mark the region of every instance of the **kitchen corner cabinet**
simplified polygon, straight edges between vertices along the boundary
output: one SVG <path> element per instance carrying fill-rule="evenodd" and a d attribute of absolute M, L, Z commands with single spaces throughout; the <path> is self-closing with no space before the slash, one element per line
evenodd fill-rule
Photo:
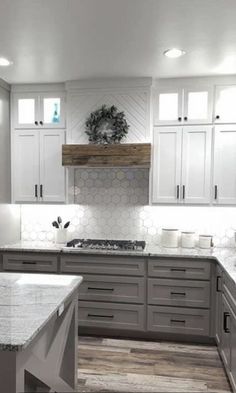
<path fill-rule="evenodd" d="M 215 126 L 215 141 L 214 164 L 214 169 L 213 192 L 214 196 L 213 201 L 214 204 L 236 204 L 236 137 L 236 124 L 232 125 L 221 125 Z"/>
<path fill-rule="evenodd" d="M 47 130 L 43 129 L 39 131 L 35 130 L 15 130 L 12 135 L 13 141 L 13 199 L 14 203 L 29 202 L 37 203 L 41 202 L 61 203 L 65 202 L 65 170 L 61 165 L 62 144 L 65 143 L 65 131 L 60 129 L 56 130 Z"/>
<path fill-rule="evenodd" d="M 154 134 L 153 166 L 152 175 L 152 203 L 179 204 L 210 204 L 211 161 L 212 128 L 209 126 L 190 126 L 188 127 L 154 127 Z"/>
<path fill-rule="evenodd" d="M 12 99 L 13 107 L 13 128 L 18 129 L 25 129 L 58 128 L 65 128 L 65 94 L 56 92 L 50 93 L 13 93 Z"/>
<path fill-rule="evenodd" d="M 212 95 L 213 87 L 205 87 L 181 88 L 170 88 L 158 89 L 154 106 L 154 124 L 166 125 L 189 124 L 204 124 L 212 122 Z"/>

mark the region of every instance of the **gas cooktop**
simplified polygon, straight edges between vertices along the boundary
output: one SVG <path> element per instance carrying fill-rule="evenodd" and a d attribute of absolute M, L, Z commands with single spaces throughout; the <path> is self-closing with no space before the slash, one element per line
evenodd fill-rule
<path fill-rule="evenodd" d="M 112 240 L 92 239 L 75 239 L 67 243 L 66 248 L 70 248 L 74 250 L 79 249 L 94 249 L 103 250 L 130 251 L 143 251 L 146 245 L 146 241 L 142 241 L 120 240 Z"/>

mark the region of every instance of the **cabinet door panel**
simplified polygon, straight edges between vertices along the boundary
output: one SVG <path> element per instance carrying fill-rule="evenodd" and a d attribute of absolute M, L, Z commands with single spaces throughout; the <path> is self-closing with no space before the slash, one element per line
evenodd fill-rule
<path fill-rule="evenodd" d="M 231 85 L 233 86 L 218 86 L 216 87 L 215 108 L 215 122 L 218 123 L 232 123 L 236 122 L 236 113 L 235 109 L 236 93 L 236 85 Z"/>
<path fill-rule="evenodd" d="M 156 115 L 154 120 L 155 124 L 177 124 L 181 121 L 182 111 L 182 106 L 183 104 L 182 100 L 183 94 L 183 89 L 179 88 L 175 89 L 170 89 L 158 90 L 157 95 L 156 106 L 155 111 Z"/>
<path fill-rule="evenodd" d="M 37 131 L 32 130 L 26 131 L 15 131 L 13 135 L 13 198 L 14 202 L 38 202 L 37 193 L 39 196 L 39 136 Z"/>
<path fill-rule="evenodd" d="M 40 173 L 41 197 L 44 202 L 65 202 L 65 170 L 62 166 L 62 145 L 65 141 L 65 134 L 64 130 L 41 130 L 40 135 Z"/>
<path fill-rule="evenodd" d="M 153 175 L 152 173 L 153 179 L 152 199 L 153 203 L 178 203 L 178 194 L 177 187 L 180 187 L 181 159 L 181 142 L 182 128 L 173 128 L 158 128 L 154 129 Z"/>
<path fill-rule="evenodd" d="M 65 99 L 63 94 L 51 93 L 45 93 L 40 95 L 40 119 L 43 123 L 44 128 L 45 127 L 52 128 L 64 128 L 65 126 L 65 113 L 64 107 L 65 107 L 64 103 Z"/>
<path fill-rule="evenodd" d="M 215 334 L 217 343 L 219 346 L 221 342 L 222 330 L 222 272 L 219 266 L 217 264 L 216 271 L 216 308 L 215 327 Z"/>
<path fill-rule="evenodd" d="M 199 89 L 193 88 L 195 89 L 184 89 L 184 118 L 187 123 L 192 123 L 199 124 L 208 123 L 212 122 L 212 88 L 197 88 Z"/>
<path fill-rule="evenodd" d="M 214 186 L 217 187 L 217 191 L 214 196 L 214 203 L 219 204 L 236 204 L 236 170 L 235 172 L 236 164 L 236 125 L 224 125 L 215 127 L 215 141 L 214 164 Z"/>
<path fill-rule="evenodd" d="M 183 133 L 182 171 L 182 198 L 184 203 L 197 204 L 203 204 L 210 203 L 210 192 L 211 170 L 211 150 L 212 128 L 205 126 L 193 126 L 184 128 Z"/>
<path fill-rule="evenodd" d="M 226 367 L 229 368 L 230 366 L 230 315 L 230 308 L 228 303 L 224 295 L 222 297 L 222 326 L 221 347 L 220 345 L 222 358 L 224 362 Z"/>

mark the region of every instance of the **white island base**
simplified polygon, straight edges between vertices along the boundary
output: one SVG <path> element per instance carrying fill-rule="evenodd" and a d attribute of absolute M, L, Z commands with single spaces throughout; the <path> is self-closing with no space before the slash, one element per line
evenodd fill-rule
<path fill-rule="evenodd" d="M 0 393 L 67 392 L 75 392 L 77 383 L 77 354 L 78 318 L 77 314 L 78 308 L 78 284 L 65 300 L 50 316 L 45 322 L 43 327 L 36 331 L 36 334 L 23 344 L 0 344 Z M 12 335 L 13 338 L 13 329 L 16 328 L 16 324 L 8 324 L 12 331 L 6 333 L 7 336 Z M 40 304 L 40 308 L 42 308 L 41 297 L 36 291 L 34 301 L 37 299 Z M 17 319 L 26 322 L 23 315 Z M 0 303 L 0 321 L 2 319 Z M 74 277 L 74 285 L 78 279 Z M 2 274 L 0 274 L 0 287 Z M 0 338 L 2 332 L 0 327 Z M 46 314 L 42 312 L 42 316 Z M 17 276 L 13 273 L 12 276 Z M 13 317 L 14 321 L 17 318 Z M 37 309 L 37 304 L 35 310 Z"/>

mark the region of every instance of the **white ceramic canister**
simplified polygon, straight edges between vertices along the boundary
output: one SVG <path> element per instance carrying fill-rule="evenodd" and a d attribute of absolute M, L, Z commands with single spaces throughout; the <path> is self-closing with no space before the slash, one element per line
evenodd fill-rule
<path fill-rule="evenodd" d="M 185 231 L 181 232 L 181 246 L 184 248 L 194 248 L 195 246 L 195 232 L 190 232 Z"/>
<path fill-rule="evenodd" d="M 179 233 L 178 229 L 172 229 L 162 228 L 162 232 L 161 243 L 163 247 L 177 248 L 178 247 L 178 243 Z"/>
<path fill-rule="evenodd" d="M 212 236 L 210 235 L 199 235 L 199 248 L 207 249 L 211 248 L 212 244 Z"/>
<path fill-rule="evenodd" d="M 55 238 L 55 242 L 59 244 L 65 244 L 67 241 L 67 229 L 63 228 L 58 228 L 60 229 L 56 229 Z"/>

